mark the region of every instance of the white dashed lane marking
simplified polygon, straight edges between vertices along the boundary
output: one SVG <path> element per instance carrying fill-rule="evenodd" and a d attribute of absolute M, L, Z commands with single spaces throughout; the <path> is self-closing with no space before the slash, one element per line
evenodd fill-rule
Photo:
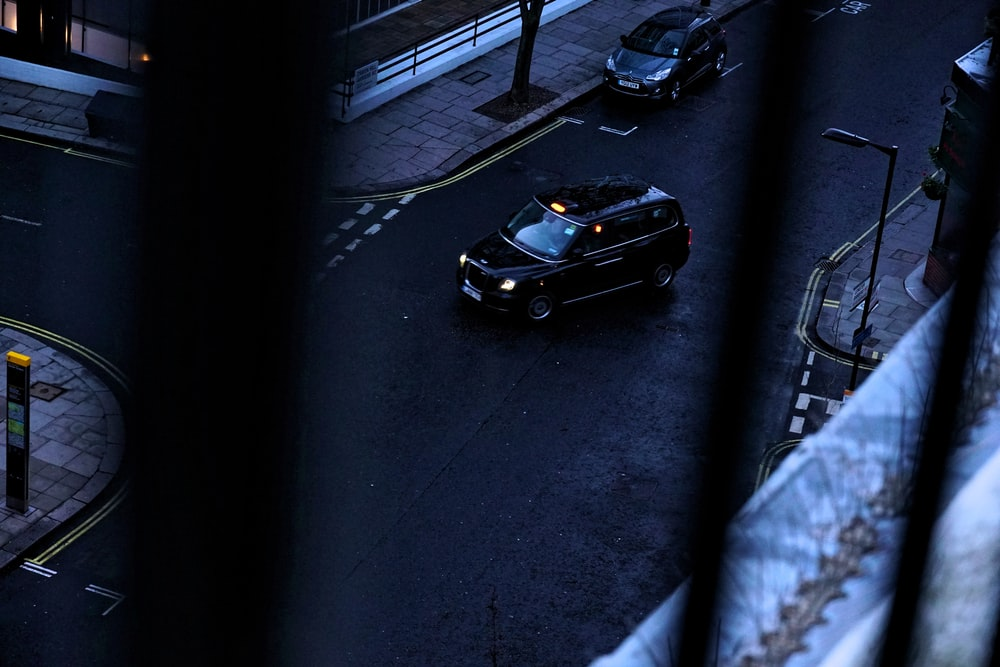
<path fill-rule="evenodd" d="M 387 222 L 395 219 L 400 212 L 399 207 L 380 208 L 375 202 L 366 202 L 355 211 L 353 216 L 345 219 L 337 225 L 338 229 L 345 231 L 352 229 L 366 218 L 377 216 Z M 333 268 L 339 265 L 345 258 L 344 252 L 353 252 L 363 243 L 363 239 L 356 237 L 351 240 L 344 239 L 345 244 L 341 246 L 337 245 L 341 235 L 336 232 L 329 232 L 323 239 L 323 246 L 336 253 L 330 261 L 326 263 L 327 268 Z M 385 228 L 383 224 L 376 222 L 367 226 L 362 234 L 365 237 L 372 237 Z M 416 194 L 408 194 L 399 198 L 396 202 L 398 206 L 404 206 L 414 200 Z"/>
<path fill-rule="evenodd" d="M 789 427 L 789 432 L 795 435 L 801 435 L 805 429 L 810 411 L 813 418 L 813 423 L 824 423 L 828 417 L 836 414 L 842 405 L 842 401 L 804 391 L 797 394 Z M 811 370 L 816 358 L 815 351 L 810 350 L 805 360 L 806 369 L 802 373 L 800 387 L 807 388 L 812 377 Z"/>
<path fill-rule="evenodd" d="M 797 435 L 801 435 L 805 422 L 804 417 L 798 416 L 793 416 L 790 425 L 789 432 Z"/>

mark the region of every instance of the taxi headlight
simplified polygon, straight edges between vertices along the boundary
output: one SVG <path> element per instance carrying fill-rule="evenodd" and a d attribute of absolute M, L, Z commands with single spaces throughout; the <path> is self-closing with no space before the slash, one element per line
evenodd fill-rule
<path fill-rule="evenodd" d="M 606 69 L 610 70 L 614 70 L 616 65 L 615 62 L 614 57 L 613 55 L 609 55 L 606 62 Z"/>
<path fill-rule="evenodd" d="M 512 291 L 516 285 L 516 281 L 509 278 L 502 278 L 499 285 L 499 290 L 503 291 L 508 292 Z"/>
<path fill-rule="evenodd" d="M 467 255 L 464 251 L 460 256 L 458 261 L 460 269 L 461 268 L 463 268 L 467 260 Z"/>

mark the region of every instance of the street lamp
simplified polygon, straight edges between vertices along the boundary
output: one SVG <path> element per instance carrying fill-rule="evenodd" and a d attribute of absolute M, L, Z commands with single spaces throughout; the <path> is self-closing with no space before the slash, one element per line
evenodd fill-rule
<path fill-rule="evenodd" d="M 897 145 L 887 146 L 878 144 L 858 135 L 835 128 L 830 128 L 822 132 L 821 136 L 832 141 L 860 148 L 870 146 L 889 156 L 889 164 L 871 264 L 866 294 L 864 301 L 860 325 L 854 333 L 853 342 L 855 346 L 855 354 L 848 392 L 854 392 L 862 350 L 862 344 L 871 332 L 867 325 L 875 282 L 876 270 L 886 218 L 891 185 L 898 149 Z"/>

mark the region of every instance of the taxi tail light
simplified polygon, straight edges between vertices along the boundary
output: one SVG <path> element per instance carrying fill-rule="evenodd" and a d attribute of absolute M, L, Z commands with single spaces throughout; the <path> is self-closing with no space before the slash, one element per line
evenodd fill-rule
<path fill-rule="evenodd" d="M 688 231 L 688 241 L 687 241 L 689 248 L 692 244 L 693 232 L 693 228 L 689 228 Z"/>

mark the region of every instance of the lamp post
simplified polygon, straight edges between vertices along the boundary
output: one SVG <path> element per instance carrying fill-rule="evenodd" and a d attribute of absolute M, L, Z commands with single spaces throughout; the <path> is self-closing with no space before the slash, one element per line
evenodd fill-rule
<path fill-rule="evenodd" d="M 896 145 L 886 146 L 873 142 L 866 138 L 835 128 L 830 128 L 822 132 L 821 136 L 832 141 L 860 148 L 870 146 L 889 156 L 889 162 L 880 215 L 878 223 L 866 294 L 864 301 L 860 325 L 854 334 L 855 354 L 848 392 L 855 390 L 863 343 L 870 333 L 867 327 L 875 281 L 877 264 L 886 218 L 892 180 L 898 149 Z"/>

